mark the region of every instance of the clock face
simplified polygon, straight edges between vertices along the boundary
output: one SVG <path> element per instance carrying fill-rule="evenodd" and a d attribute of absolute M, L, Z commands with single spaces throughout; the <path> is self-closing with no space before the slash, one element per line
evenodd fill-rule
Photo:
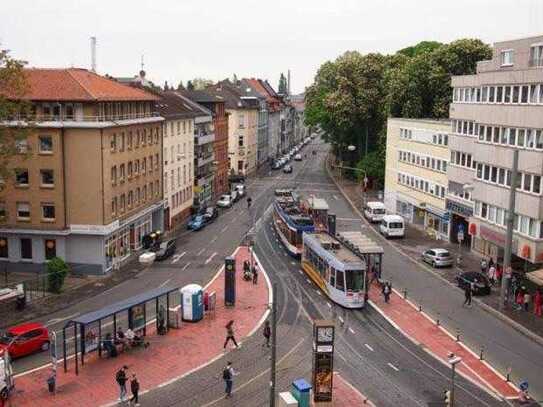
<path fill-rule="evenodd" d="M 320 342 L 332 342 L 333 340 L 334 331 L 333 327 L 321 327 L 317 329 L 317 341 Z"/>

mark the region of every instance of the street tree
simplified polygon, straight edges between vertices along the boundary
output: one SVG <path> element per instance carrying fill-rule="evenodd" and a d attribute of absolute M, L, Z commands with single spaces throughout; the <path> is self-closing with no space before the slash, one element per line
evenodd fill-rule
<path fill-rule="evenodd" d="M 284 74 L 281 72 L 279 81 L 278 86 L 278 94 L 286 95 L 288 92 L 288 87 L 287 80 Z"/>

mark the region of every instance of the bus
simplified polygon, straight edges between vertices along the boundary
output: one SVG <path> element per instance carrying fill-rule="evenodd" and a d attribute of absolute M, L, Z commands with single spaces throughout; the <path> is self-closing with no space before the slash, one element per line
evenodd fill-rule
<path fill-rule="evenodd" d="M 297 197 L 289 190 L 277 190 L 275 200 L 273 206 L 273 225 L 282 243 L 290 255 L 299 258 L 301 254 L 302 244 L 302 234 L 305 232 L 314 232 L 314 223 L 312 218 L 301 210 Z"/>
<path fill-rule="evenodd" d="M 367 284 L 367 266 L 365 260 L 356 254 L 342 242 L 326 232 L 303 233 L 303 249 L 301 259 L 301 268 L 317 285 L 330 300 L 346 308 L 362 308 L 365 304 Z"/>

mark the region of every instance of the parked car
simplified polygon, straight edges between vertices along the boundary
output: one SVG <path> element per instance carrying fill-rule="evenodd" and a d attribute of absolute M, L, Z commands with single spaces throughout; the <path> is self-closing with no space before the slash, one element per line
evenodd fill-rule
<path fill-rule="evenodd" d="M 487 277 L 483 274 L 479 272 L 466 272 L 457 276 L 456 278 L 458 286 L 462 289 L 465 289 L 468 284 L 474 283 L 473 288 L 473 295 L 489 295 L 491 292 L 491 286 L 489 281 Z"/>
<path fill-rule="evenodd" d="M 283 171 L 285 174 L 290 173 L 294 172 L 293 171 L 293 169 L 291 165 L 285 165 L 283 169 Z"/>
<path fill-rule="evenodd" d="M 45 351 L 49 349 L 49 331 L 42 323 L 26 323 L 8 329 L 0 338 L 0 354 L 7 350 L 12 358 L 16 358 L 32 354 L 38 351 Z"/>
<path fill-rule="evenodd" d="M 193 216 L 189 222 L 188 221 L 187 227 L 188 229 L 196 231 L 202 229 L 205 225 L 207 223 L 206 219 L 204 215 L 199 214 L 194 216 Z"/>
<path fill-rule="evenodd" d="M 280 160 L 275 160 L 272 165 L 272 170 L 279 170 L 282 166 L 282 161 Z"/>
<path fill-rule="evenodd" d="M 434 267 L 448 267 L 452 266 L 454 261 L 453 258 L 448 250 L 440 248 L 436 248 L 430 249 L 422 253 L 422 260 L 430 264 Z"/>
<path fill-rule="evenodd" d="M 302 161 L 302 155 L 298 153 L 298 154 L 295 155 L 294 158 L 295 161 Z"/>
<path fill-rule="evenodd" d="M 156 254 L 155 260 L 157 261 L 161 261 L 166 259 L 175 253 L 176 246 L 176 242 L 175 239 L 171 239 L 163 242 L 157 247 L 156 246 L 153 250 Z"/>
<path fill-rule="evenodd" d="M 234 189 L 239 197 L 240 198 L 244 197 L 246 195 L 246 191 L 245 186 L 244 184 L 236 184 L 234 187 Z"/>
<path fill-rule="evenodd" d="M 207 224 L 212 222 L 218 217 L 219 213 L 217 207 L 213 206 L 206 208 L 205 213 L 203 213 L 203 216 Z"/>
<path fill-rule="evenodd" d="M 217 206 L 220 207 L 224 208 L 228 208 L 232 206 L 233 202 L 232 196 L 229 194 L 223 194 L 217 202 Z"/>
<path fill-rule="evenodd" d="M 232 189 L 230 192 L 231 197 L 233 202 L 235 203 L 236 202 L 240 199 L 241 196 L 240 195 L 236 189 Z"/>
<path fill-rule="evenodd" d="M 404 237 L 405 233 L 404 219 L 398 215 L 385 215 L 382 220 L 379 226 L 379 230 L 381 234 L 382 234 L 388 238 L 393 237 Z"/>
<path fill-rule="evenodd" d="M 385 205 L 381 202 L 377 201 L 371 201 L 366 203 L 364 210 L 364 216 L 371 222 L 382 222 L 383 217 L 386 213 L 386 209 Z"/>

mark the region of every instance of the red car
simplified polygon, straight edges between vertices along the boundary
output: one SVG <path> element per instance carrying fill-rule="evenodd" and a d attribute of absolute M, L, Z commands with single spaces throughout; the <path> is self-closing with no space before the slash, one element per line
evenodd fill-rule
<path fill-rule="evenodd" d="M 0 354 L 2 354 L 4 350 L 7 350 L 12 358 L 16 358 L 28 355 L 38 351 L 44 351 L 49 349 L 49 331 L 42 323 L 26 323 L 8 329 L 0 338 Z"/>

